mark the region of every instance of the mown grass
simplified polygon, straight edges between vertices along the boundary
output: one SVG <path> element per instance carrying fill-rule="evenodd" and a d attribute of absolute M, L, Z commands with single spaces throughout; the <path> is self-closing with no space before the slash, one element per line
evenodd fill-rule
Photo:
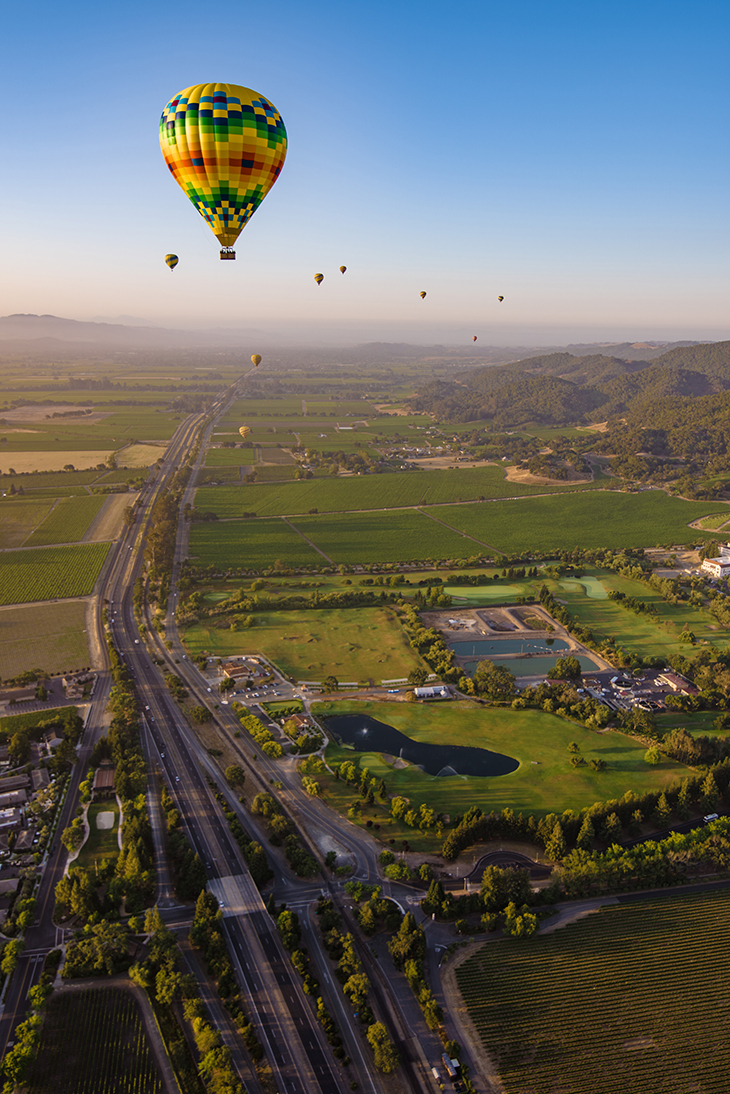
<path fill-rule="evenodd" d="M 0 604 L 19 604 L 35 601 L 90 595 L 110 547 L 110 543 L 95 543 L 70 546 L 46 547 L 29 550 L 0 553 Z"/>
<path fill-rule="evenodd" d="M 24 543 L 26 547 L 40 546 L 57 543 L 71 543 L 80 541 L 106 502 L 106 496 L 83 496 L 62 498 Z"/>
<path fill-rule="evenodd" d="M 206 621 L 191 626 L 184 632 L 184 640 L 192 655 L 205 651 L 214 656 L 260 652 L 277 664 L 285 674 L 301 680 L 320 681 L 331 674 L 343 681 L 375 682 L 405 676 L 414 668 L 423 666 L 421 659 L 410 647 L 404 631 L 390 608 L 369 608 L 267 612 L 256 612 L 254 628 L 241 631 L 217 630 Z"/>
<path fill-rule="evenodd" d="M 23 672 L 40 668 L 52 675 L 80 669 L 89 665 L 90 661 L 87 637 L 85 631 L 85 603 L 48 604 L 5 609 L 0 612 L 0 654 L 1 676 L 11 679 Z"/>
<path fill-rule="evenodd" d="M 119 816 L 119 810 L 114 797 L 104 801 L 92 802 L 88 807 L 87 818 L 89 825 L 89 834 L 76 859 L 76 865 L 92 871 L 107 861 L 116 861 L 119 854 L 118 834 Z M 101 829 L 97 827 L 98 814 L 111 812 L 115 815 L 112 827 L 108 829 Z"/>
<path fill-rule="evenodd" d="M 502 940 L 485 945 L 459 967 L 455 976 L 471 1019 L 498 1070 L 506 1094 L 554 1094 L 613 1094 L 620 1089 L 648 1094 L 725 1093 L 730 1062 L 730 1002 L 725 984 L 725 957 L 730 940 L 730 893 L 721 891 L 653 899 L 605 909 L 554 933 L 525 940 Z"/>
<path fill-rule="evenodd" d="M 477 805 L 485 811 L 510 807 L 517 812 L 543 814 L 571 809 L 577 811 L 597 801 L 621 797 L 626 790 L 642 791 L 664 787 L 686 774 L 686 767 L 665 759 L 654 768 L 644 762 L 646 746 L 617 731 L 600 733 L 543 711 L 484 707 L 469 701 L 443 703 L 369 702 L 340 700 L 335 702 L 313 704 L 313 714 L 368 714 L 418 741 L 479 747 L 516 758 L 521 766 L 513 773 L 497 777 L 430 777 L 413 765 L 398 771 L 377 753 L 357 753 L 361 764 L 386 779 L 389 793 L 403 795 L 419 806 L 423 801 L 442 813 L 463 813 L 467 805 Z M 569 742 L 576 741 L 585 760 L 604 759 L 608 768 L 596 773 L 588 764 L 577 769 L 570 764 Z M 353 758 L 352 750 L 330 745 L 327 751 L 328 762 L 336 763 L 345 758 Z M 324 776 L 328 793 L 339 794 L 335 781 Z M 409 841 L 418 835 L 410 828 Z M 375 818 L 375 813 L 368 813 L 364 819 Z"/>
<path fill-rule="evenodd" d="M 515 501 L 496 501 L 481 505 L 445 507 L 438 511 L 438 517 L 455 528 L 488 542 L 506 554 L 528 551 L 544 552 L 579 547 L 604 548 L 642 547 L 682 544 L 694 541 L 699 534 L 687 525 L 705 514 L 712 505 L 668 496 L 658 490 L 634 494 L 612 491 L 585 491 L 567 493 L 556 497 L 521 498 Z"/>
<path fill-rule="evenodd" d="M 189 554 L 198 564 L 237 568 L 266 569 L 279 559 L 288 567 L 299 567 L 328 565 L 326 560 L 317 552 L 283 520 L 246 520 L 226 523 L 215 522 L 193 525 L 190 535 Z"/>

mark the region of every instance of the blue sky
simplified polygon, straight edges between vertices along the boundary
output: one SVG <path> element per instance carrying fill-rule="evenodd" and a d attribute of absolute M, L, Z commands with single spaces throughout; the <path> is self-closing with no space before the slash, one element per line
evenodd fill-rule
<path fill-rule="evenodd" d="M 445 4 L 410 0 L 210 5 L 133 0 L 117 5 L 39 0 L 30 20 L 17 4 L 3 14 L 5 108 L 1 117 L 3 242 L 0 264 L 1 312 L 53 313 L 74 318 L 127 315 L 169 325 L 226 326 L 260 330 L 270 340 L 471 340 L 500 344 L 657 338 L 730 338 L 728 258 L 728 67 L 730 8 L 726 0 L 480 0 Z M 166 171 L 156 131 L 164 103 L 185 86 L 211 80 L 241 83 L 267 95 L 282 113 L 289 134 L 289 153 L 281 177 L 238 241 L 236 263 L 220 263 L 217 241 Z M 168 250 L 181 256 L 173 274 L 162 262 Z"/>

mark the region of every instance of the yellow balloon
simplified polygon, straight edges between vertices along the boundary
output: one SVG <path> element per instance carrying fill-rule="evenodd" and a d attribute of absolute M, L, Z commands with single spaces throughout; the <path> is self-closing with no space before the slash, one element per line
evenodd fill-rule
<path fill-rule="evenodd" d="M 251 432 L 250 427 L 246 425 L 242 425 L 239 429 L 239 433 L 241 437 L 245 440 L 250 433 Z"/>
<path fill-rule="evenodd" d="M 347 268 L 346 266 L 340 266 L 339 269 L 341 273 L 342 274 L 344 274 L 346 272 Z"/>
<path fill-rule="evenodd" d="M 251 355 L 251 361 L 255 367 L 258 367 L 262 359 L 261 355 L 257 354 Z"/>
<path fill-rule="evenodd" d="M 173 254 L 166 254 L 164 261 L 172 271 L 175 268 L 179 261 L 178 255 Z"/>
<path fill-rule="evenodd" d="M 314 279 L 317 284 L 317 285 L 321 285 L 324 279 L 324 275 L 320 273 L 318 273 L 314 275 Z"/>
<path fill-rule="evenodd" d="M 421 299 L 425 299 L 427 295 L 426 291 L 421 291 L 419 295 L 420 295 Z"/>

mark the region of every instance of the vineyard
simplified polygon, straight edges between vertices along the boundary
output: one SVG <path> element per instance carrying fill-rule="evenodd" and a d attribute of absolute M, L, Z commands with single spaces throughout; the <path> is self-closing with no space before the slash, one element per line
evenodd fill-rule
<path fill-rule="evenodd" d="M 106 501 L 106 497 L 85 495 L 77 497 L 67 497 L 60 500 L 34 532 L 25 541 L 24 546 L 31 547 L 53 544 L 72 543 L 80 541 Z"/>
<path fill-rule="evenodd" d="M 59 547 L 43 547 L 31 550 L 11 551 L 0 554 L 0 604 L 18 604 L 36 601 L 83 596 L 91 593 L 110 546 L 107 542 L 82 545 Z"/>
<path fill-rule="evenodd" d="M 163 1088 L 147 1037 L 139 1008 L 132 994 L 125 990 L 106 988 L 68 992 L 51 997 L 44 1024 L 39 1054 L 27 1086 L 28 1094 L 158 1094 Z"/>
<path fill-rule="evenodd" d="M 500 1074 L 506 1094 L 611 1094 L 623 1090 L 651 1094 L 725 1094 L 730 1056 L 730 998 L 726 984 L 726 957 L 730 940 L 730 893 L 724 890 L 613 906 L 555 933 L 525 941 L 503 941 L 487 944 L 456 971 L 458 985 L 475 1027 Z"/>

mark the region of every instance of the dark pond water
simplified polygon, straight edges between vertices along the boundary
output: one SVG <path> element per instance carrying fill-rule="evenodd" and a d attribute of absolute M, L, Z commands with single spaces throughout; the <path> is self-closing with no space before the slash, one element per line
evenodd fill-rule
<path fill-rule="evenodd" d="M 479 748 L 451 745 L 440 745 L 414 741 L 394 728 L 367 715 L 336 715 L 327 719 L 327 729 L 343 744 L 352 745 L 356 751 L 384 752 L 404 759 L 420 767 L 429 775 L 445 777 L 454 775 L 485 776 L 499 776 L 514 772 L 520 763 L 511 757 Z"/>
<path fill-rule="evenodd" d="M 568 649 L 568 643 L 561 639 L 554 639 L 550 646 L 542 639 L 495 639 L 460 641 L 451 643 L 449 648 L 458 656 L 481 656 L 488 657 L 519 653 L 530 654 L 530 653 L 549 654 Z"/>

